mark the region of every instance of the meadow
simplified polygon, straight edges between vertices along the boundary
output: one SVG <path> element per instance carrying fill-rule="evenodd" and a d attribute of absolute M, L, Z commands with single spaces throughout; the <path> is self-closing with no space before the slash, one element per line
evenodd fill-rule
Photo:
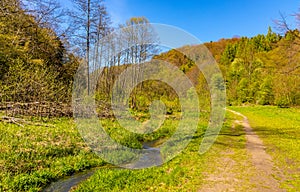
<path fill-rule="evenodd" d="M 197 130 L 188 146 L 176 157 L 161 166 L 137 170 L 121 169 L 105 162 L 91 151 L 89 147 L 84 143 L 76 127 L 73 119 L 66 118 L 52 119 L 38 125 L 27 125 L 22 126 L 0 122 L 0 143 L 1 147 L 0 160 L 0 191 L 40 191 L 49 184 L 67 176 L 75 174 L 92 168 L 97 167 L 95 174 L 78 186 L 74 186 L 73 191 L 194 191 L 213 188 L 216 181 L 212 182 L 208 177 L 225 174 L 217 167 L 224 166 L 229 177 L 234 177 L 236 182 L 234 188 L 238 190 L 250 190 L 255 187 L 250 178 L 255 174 L 255 170 L 251 166 L 251 162 L 245 148 L 246 144 L 245 133 L 241 125 L 236 125 L 235 121 L 242 118 L 231 113 L 227 113 L 223 127 L 215 143 L 207 153 L 200 155 L 199 148 L 208 123 L 207 114 L 203 114 L 200 119 Z M 300 190 L 299 186 L 300 148 L 299 134 L 300 126 L 299 108 L 282 108 L 267 106 L 230 107 L 230 109 L 240 112 L 248 117 L 251 126 L 263 141 L 267 152 L 272 156 L 274 163 L 282 170 L 284 177 L 276 178 L 281 184 L 281 188 L 291 191 Z M 126 146 L 138 148 L 142 147 L 141 143 L 161 139 L 166 139 L 173 134 L 180 119 L 177 114 L 168 117 L 162 127 L 153 133 L 144 135 L 131 133 L 121 128 L 116 121 L 108 120 L 102 120 L 106 130 L 114 139 Z"/>

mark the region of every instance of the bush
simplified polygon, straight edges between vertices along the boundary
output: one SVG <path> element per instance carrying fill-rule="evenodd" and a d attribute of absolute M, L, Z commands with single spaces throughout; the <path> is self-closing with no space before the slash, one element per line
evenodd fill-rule
<path fill-rule="evenodd" d="M 275 102 L 278 107 L 283 108 L 288 108 L 290 104 L 289 100 L 285 97 L 280 97 L 282 98 L 278 98 Z"/>

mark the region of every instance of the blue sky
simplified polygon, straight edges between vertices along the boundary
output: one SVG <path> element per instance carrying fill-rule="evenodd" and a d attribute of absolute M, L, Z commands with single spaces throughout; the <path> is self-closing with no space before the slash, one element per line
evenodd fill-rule
<path fill-rule="evenodd" d="M 109 12 L 115 25 L 124 22 L 131 17 L 140 16 L 145 16 L 153 23 L 159 23 L 173 25 L 181 28 L 189 32 L 194 35 L 203 42 L 216 41 L 222 38 L 230 38 L 234 36 L 254 36 L 258 34 L 267 34 L 268 26 L 275 27 L 274 20 L 281 18 L 280 17 L 280 12 L 288 16 L 298 11 L 300 4 L 300 0 L 105 0 Z M 293 22 L 292 17 L 290 19 L 291 25 Z"/>

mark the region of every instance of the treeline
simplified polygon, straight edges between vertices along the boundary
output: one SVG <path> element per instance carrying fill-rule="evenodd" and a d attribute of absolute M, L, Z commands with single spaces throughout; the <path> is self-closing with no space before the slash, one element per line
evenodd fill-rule
<path fill-rule="evenodd" d="M 226 84 L 227 101 L 227 105 L 255 104 L 264 105 L 276 105 L 281 107 L 296 106 L 300 106 L 300 67 L 299 63 L 300 59 L 300 34 L 298 30 L 293 30 L 287 31 L 283 36 L 273 32 L 270 27 L 266 35 L 259 35 L 250 38 L 246 37 L 227 39 L 222 39 L 217 42 L 204 43 L 213 55 L 220 67 Z M 190 49 L 196 52 L 200 46 L 194 46 L 192 47 L 184 47 L 177 50 L 172 50 L 155 57 L 169 62 L 175 65 L 185 73 L 192 81 L 196 85 L 201 101 L 205 97 L 209 97 L 209 90 L 203 75 L 197 75 L 197 68 L 193 62 L 180 52 L 180 49 Z"/>
<path fill-rule="evenodd" d="M 233 105 L 246 103 L 266 105 L 277 105 L 283 107 L 298 105 L 300 105 L 300 67 L 299 63 L 300 59 L 299 51 L 300 51 L 299 30 L 289 31 L 283 36 L 273 33 L 270 27 L 267 35 L 260 35 L 250 38 L 240 38 L 237 42 L 227 44 L 225 49 L 221 54 L 220 61 L 219 59 L 220 66 L 223 70 L 224 78 L 226 79 L 228 104 Z"/>

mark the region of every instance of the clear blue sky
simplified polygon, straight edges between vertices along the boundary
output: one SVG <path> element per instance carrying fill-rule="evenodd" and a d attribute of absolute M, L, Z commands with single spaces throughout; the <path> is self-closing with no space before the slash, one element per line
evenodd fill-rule
<path fill-rule="evenodd" d="M 218 40 L 221 38 L 230 38 L 237 35 L 240 36 L 254 36 L 258 34 L 267 34 L 268 26 L 275 27 L 274 20 L 280 18 L 280 12 L 288 16 L 297 12 L 300 5 L 300 0 L 105 0 L 109 12 L 115 25 L 119 23 L 123 23 L 131 17 L 138 16 L 145 16 L 153 23 L 160 23 L 172 25 L 179 27 L 189 32 L 194 35 L 203 42 L 214 41 Z M 293 23 L 292 18 L 289 22 Z"/>

